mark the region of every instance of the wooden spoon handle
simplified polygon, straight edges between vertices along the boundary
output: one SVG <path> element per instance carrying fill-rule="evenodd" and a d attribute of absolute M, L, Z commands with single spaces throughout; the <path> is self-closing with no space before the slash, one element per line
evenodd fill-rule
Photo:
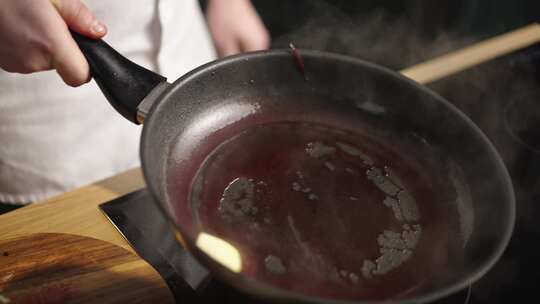
<path fill-rule="evenodd" d="M 540 41 L 540 24 L 535 23 L 524 27 L 499 36 L 494 37 L 486 40 L 422 63 L 413 66 L 399 71 L 404 75 L 422 84 L 426 84 L 437 80 L 500 56 L 531 45 Z"/>

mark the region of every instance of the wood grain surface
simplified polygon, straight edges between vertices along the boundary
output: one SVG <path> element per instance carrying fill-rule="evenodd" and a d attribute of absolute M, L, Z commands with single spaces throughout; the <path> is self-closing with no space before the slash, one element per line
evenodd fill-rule
<path fill-rule="evenodd" d="M 107 218 L 102 214 L 98 207 L 99 204 L 144 187 L 144 184 L 140 169 L 137 168 L 94 184 L 71 191 L 43 202 L 34 204 L 0 216 L 0 240 L 18 236 L 44 232 L 55 233 L 65 233 L 86 236 L 106 241 L 132 251 L 134 251 L 109 222 Z"/>
<path fill-rule="evenodd" d="M 10 304 L 24 304 L 28 303 L 45 304 L 64 303 L 68 304 L 77 303 L 83 304 L 90 303 L 174 303 L 172 297 L 158 273 L 150 266 L 137 257 L 134 253 L 109 243 L 91 238 L 65 234 L 41 233 L 0 241 L 0 293 L 10 299 Z"/>

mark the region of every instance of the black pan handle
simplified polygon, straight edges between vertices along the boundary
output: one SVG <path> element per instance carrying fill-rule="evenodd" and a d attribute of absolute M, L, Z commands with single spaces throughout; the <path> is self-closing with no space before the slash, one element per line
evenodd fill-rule
<path fill-rule="evenodd" d="M 123 116 L 127 119 L 137 124 L 140 124 L 137 113 L 138 106 L 149 93 L 161 83 L 166 81 L 166 78 L 130 61 L 101 39 L 97 40 L 86 37 L 72 31 L 71 34 L 89 63 L 91 75 L 94 79 L 112 106 Z"/>

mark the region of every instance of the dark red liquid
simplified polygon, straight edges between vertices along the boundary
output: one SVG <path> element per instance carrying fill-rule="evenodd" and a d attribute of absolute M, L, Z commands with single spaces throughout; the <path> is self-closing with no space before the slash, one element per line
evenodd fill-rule
<path fill-rule="evenodd" d="M 427 169 L 395 143 L 383 144 L 366 137 L 316 124 L 300 123 L 272 123 L 251 128 L 223 143 L 206 158 L 193 182 L 190 199 L 199 230 L 224 239 L 238 249 L 242 257 L 243 274 L 277 286 L 307 295 L 341 299 L 383 299 L 409 296 L 427 287 L 434 278 L 447 271 L 452 259 L 458 259 L 461 246 L 458 230 L 457 214 L 452 205 L 441 203 L 446 197 L 433 170 Z M 385 231 L 404 232 L 404 225 L 421 227 L 418 242 L 411 248 L 409 257 L 384 273 L 362 273 L 363 265 L 367 259 L 374 263 L 382 255 L 378 238 Z M 399 219 L 390 207 L 382 202 L 388 197 L 396 197 L 370 179 L 367 172 L 374 169 L 384 173 L 388 171 L 399 178 L 399 188 L 415 199 L 416 218 Z M 236 180 L 235 186 L 229 185 Z"/>

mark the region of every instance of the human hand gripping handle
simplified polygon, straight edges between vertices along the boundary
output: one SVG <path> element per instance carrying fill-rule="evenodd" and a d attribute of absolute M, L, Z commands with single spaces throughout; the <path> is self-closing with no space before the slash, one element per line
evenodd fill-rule
<path fill-rule="evenodd" d="M 55 0 L 54 4 L 49 0 L 3 0 L 0 9 L 0 67 L 6 71 L 25 74 L 47 70 L 55 69 L 67 85 L 78 86 L 89 81 L 89 67 L 83 55 L 71 37 L 68 27 L 86 36 L 96 39 L 103 37 L 107 31 L 106 27 L 98 21 L 89 9 L 79 0 Z"/>
<path fill-rule="evenodd" d="M 72 37 L 71 41 L 75 41 L 86 60 L 89 70 L 89 74 L 96 82 L 110 103 L 122 116 L 136 124 L 142 123 L 142 119 L 139 115 L 139 106 L 144 99 L 157 87 L 161 84 L 166 82 L 166 78 L 132 62 L 119 53 L 104 41 L 88 35 L 75 25 L 70 27 L 70 32 Z M 53 0 L 57 9 L 61 10 L 61 6 L 58 1 L 75 1 L 73 0 Z"/>
<path fill-rule="evenodd" d="M 132 62 L 123 56 L 101 39 L 96 40 L 81 35 L 72 31 L 71 33 L 87 60 L 90 67 L 91 75 L 111 104 L 119 113 L 129 120 L 137 124 L 143 122 L 139 116 L 139 104 L 155 89 L 162 84 L 166 83 L 166 78 Z"/>
<path fill-rule="evenodd" d="M 139 104 L 152 90 L 157 84 L 165 82 L 165 78 L 135 64 L 125 58 L 100 39 L 106 34 L 107 29 L 80 0 L 19 0 L 3 0 L 0 9 L 0 68 L 13 73 L 30 73 L 55 69 L 67 85 L 78 86 L 90 81 L 92 75 L 112 105 L 126 118 L 138 124 L 137 109 Z"/>
<path fill-rule="evenodd" d="M 96 82 L 110 103 L 122 116 L 136 124 L 142 123 L 142 119 L 139 115 L 139 105 L 156 87 L 162 83 L 166 83 L 166 78 L 132 62 L 119 53 L 104 41 L 94 36 L 88 35 L 78 23 L 68 23 L 72 37 L 71 41 L 75 41 L 78 46 L 79 54 L 81 51 L 86 60 L 89 71 L 88 79 L 93 78 Z M 67 2 L 77 2 L 80 0 L 51 0 L 60 13 Z"/>

